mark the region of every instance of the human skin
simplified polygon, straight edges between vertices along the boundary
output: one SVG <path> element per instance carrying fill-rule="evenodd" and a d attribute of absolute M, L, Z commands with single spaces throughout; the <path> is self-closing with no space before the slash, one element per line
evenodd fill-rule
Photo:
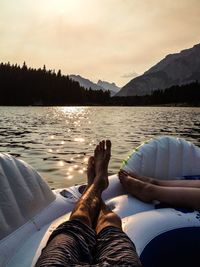
<path fill-rule="evenodd" d="M 140 176 L 136 174 L 132 173 L 131 174 L 124 171 L 119 171 L 119 178 L 122 185 L 126 191 L 139 199 L 145 202 L 150 202 L 154 200 L 157 200 L 161 202 L 164 202 L 172 206 L 187 208 L 195 209 L 196 210 L 200 210 L 200 181 L 196 180 L 176 180 L 162 181 L 149 177 Z"/>

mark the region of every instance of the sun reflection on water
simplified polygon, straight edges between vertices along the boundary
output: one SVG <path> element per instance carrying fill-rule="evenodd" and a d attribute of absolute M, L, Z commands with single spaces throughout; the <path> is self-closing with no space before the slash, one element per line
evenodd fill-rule
<path fill-rule="evenodd" d="M 79 107 L 74 106 L 70 107 L 57 107 L 56 109 L 59 113 L 59 111 L 65 113 L 81 113 L 87 109 L 87 107 Z"/>
<path fill-rule="evenodd" d="M 47 130 L 48 135 L 45 141 L 48 145 L 47 154 L 45 160 L 56 164 L 54 165 L 58 174 L 64 173 L 63 177 L 66 181 L 65 183 L 66 185 L 75 183 L 75 181 L 83 181 L 86 177 L 86 172 L 87 168 L 88 156 L 92 148 L 91 148 L 94 143 L 94 140 L 88 140 L 88 132 L 90 132 L 89 124 L 91 124 L 90 113 L 90 107 L 71 107 L 52 107 L 53 112 L 51 116 L 53 128 Z"/>
<path fill-rule="evenodd" d="M 66 178 L 66 179 L 71 180 L 73 177 L 73 175 L 68 175 Z"/>
<path fill-rule="evenodd" d="M 76 138 L 74 138 L 74 141 L 77 142 L 84 142 L 86 140 L 84 138 L 80 137 Z"/>
<path fill-rule="evenodd" d="M 144 141 L 158 135 L 175 135 L 184 137 L 200 146 L 199 131 L 199 124 L 200 112 L 199 108 L 193 108 L 151 107 L 54 107 L 0 107 L 1 119 L 3 127 L 0 134 L 1 148 L 1 152 L 7 152 L 26 161 L 39 171 L 52 188 L 62 188 L 86 181 L 87 173 L 87 161 L 89 156 L 93 155 L 95 146 L 102 139 L 110 138 L 113 144 L 112 157 L 109 166 L 109 174 L 118 172 L 122 160 L 127 157 L 128 153 Z M 79 166 L 74 168 L 75 165 Z"/>
<path fill-rule="evenodd" d="M 88 162 L 88 157 L 85 157 L 83 160 L 85 163 Z"/>
<path fill-rule="evenodd" d="M 62 160 L 58 162 L 58 166 L 63 167 L 65 165 L 63 161 Z"/>

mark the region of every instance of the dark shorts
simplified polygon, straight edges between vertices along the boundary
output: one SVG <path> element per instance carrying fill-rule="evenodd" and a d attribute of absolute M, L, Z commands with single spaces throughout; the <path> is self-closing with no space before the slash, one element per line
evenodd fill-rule
<path fill-rule="evenodd" d="M 124 232 L 118 228 L 109 226 L 105 228 L 97 235 L 93 229 L 77 220 L 71 220 L 73 221 L 68 221 L 62 224 L 53 232 L 48 241 L 46 246 L 43 250 L 41 256 L 40 256 L 36 265 L 38 267 L 53 267 L 81 266 L 130 266 L 139 267 L 141 264 L 136 252 L 134 244 Z"/>

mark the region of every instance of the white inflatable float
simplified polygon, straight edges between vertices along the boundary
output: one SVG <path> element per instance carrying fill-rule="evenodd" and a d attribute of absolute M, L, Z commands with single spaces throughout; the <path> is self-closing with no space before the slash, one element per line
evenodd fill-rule
<path fill-rule="evenodd" d="M 5 267 L 27 267 L 34 266 L 52 231 L 61 223 L 68 219 L 71 211 L 80 196 L 79 186 L 75 186 L 63 189 L 51 191 L 40 175 L 27 164 L 6 154 L 0 154 L 0 266 Z M 179 209 L 163 206 L 162 203 L 144 203 L 133 197 L 125 193 L 119 182 L 117 175 L 109 176 L 110 183 L 109 187 L 104 193 L 103 197 L 106 202 L 122 219 L 123 229 L 134 242 L 138 253 L 144 267 L 183 266 L 200 266 L 199 260 L 200 242 L 200 213 L 197 211 Z M 182 139 L 164 136 L 149 141 L 137 148 L 128 159 L 123 164 L 122 168 L 128 171 L 133 171 L 140 174 L 161 179 L 181 179 L 185 178 L 190 179 L 196 179 L 200 173 L 200 149 L 192 144 Z"/>

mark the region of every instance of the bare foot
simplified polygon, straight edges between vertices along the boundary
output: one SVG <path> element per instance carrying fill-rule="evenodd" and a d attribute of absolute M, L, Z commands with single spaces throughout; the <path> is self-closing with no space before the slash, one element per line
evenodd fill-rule
<path fill-rule="evenodd" d="M 131 178 L 132 178 L 143 181 L 144 182 L 154 184 L 156 185 L 157 183 L 156 179 L 151 178 L 146 176 L 142 176 L 137 174 L 133 172 L 127 172 L 124 170 L 120 170 L 119 174 L 120 173 L 122 173 L 129 176 Z"/>
<path fill-rule="evenodd" d="M 98 184 L 103 190 L 107 188 L 108 186 L 108 164 L 110 159 L 111 153 L 111 144 L 110 140 L 105 140 L 107 141 L 102 140 L 96 147 L 94 153 L 95 171 L 96 177 L 95 175 L 94 183 Z"/>
<path fill-rule="evenodd" d="M 83 194 L 83 192 L 85 192 L 92 184 L 94 180 L 95 176 L 95 172 L 94 157 L 92 156 L 90 156 L 88 160 L 87 173 L 87 185 L 83 184 L 85 185 L 81 185 L 78 189 L 81 194 Z"/>
<path fill-rule="evenodd" d="M 141 200 L 145 202 L 150 202 L 154 200 L 153 198 L 152 189 L 153 189 L 153 185 L 144 182 L 136 179 L 123 172 L 119 172 L 119 179 L 122 185 L 127 192 Z"/>

